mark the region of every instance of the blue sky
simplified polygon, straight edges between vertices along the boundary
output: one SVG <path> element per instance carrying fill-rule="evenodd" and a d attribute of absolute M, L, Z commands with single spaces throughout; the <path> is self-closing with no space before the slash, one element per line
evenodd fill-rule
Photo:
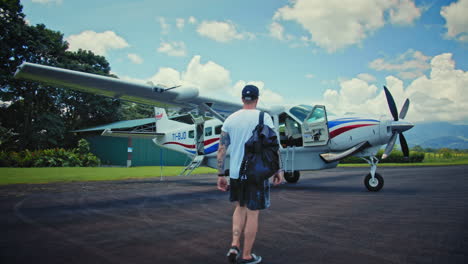
<path fill-rule="evenodd" d="M 158 84 L 195 86 L 204 94 L 229 100 L 239 100 L 240 89 L 247 83 L 256 84 L 261 90 L 261 104 L 323 104 L 336 113 L 355 112 L 359 113 L 390 114 L 381 88 L 384 84 L 391 90 L 399 107 L 407 97 L 412 103 L 406 119 L 418 122 L 443 121 L 468 124 L 468 0 L 442 1 L 388 0 L 297 0 L 293 1 L 249 0 L 224 1 L 218 0 L 127 1 L 119 0 L 82 1 L 62 0 L 22 0 L 28 24 L 44 23 L 50 29 L 61 31 L 73 50 L 83 48 L 105 56 L 111 64 L 112 72 L 123 79 Z"/>

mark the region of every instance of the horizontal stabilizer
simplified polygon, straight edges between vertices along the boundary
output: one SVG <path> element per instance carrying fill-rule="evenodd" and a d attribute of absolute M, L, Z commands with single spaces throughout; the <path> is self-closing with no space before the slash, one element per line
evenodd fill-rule
<path fill-rule="evenodd" d="M 122 137 L 129 138 L 127 137 L 138 138 L 149 138 L 151 139 L 156 137 L 157 136 L 162 136 L 166 134 L 162 133 L 148 132 L 126 131 L 113 131 L 109 129 L 105 129 L 101 135 L 103 136 L 118 137 Z"/>
<path fill-rule="evenodd" d="M 342 152 L 338 152 L 324 153 L 320 154 L 320 156 L 324 161 L 328 163 L 335 162 L 341 160 L 358 152 L 370 146 L 370 144 L 366 141 L 364 141 Z"/>

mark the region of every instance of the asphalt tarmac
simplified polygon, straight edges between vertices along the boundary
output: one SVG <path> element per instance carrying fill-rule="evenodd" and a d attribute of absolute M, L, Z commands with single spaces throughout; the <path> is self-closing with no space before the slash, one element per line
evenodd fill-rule
<path fill-rule="evenodd" d="M 230 244 L 232 206 L 228 201 L 228 194 L 215 190 L 216 175 L 195 175 L 188 177 L 156 178 L 141 180 L 0 186 L 0 263 L 228 263 L 225 255 Z M 365 189 L 363 179 L 369 168 L 342 168 L 313 172 L 303 172 L 298 184 L 284 184 L 273 189 L 271 195 L 272 206 L 261 213 L 259 230 L 253 251 L 264 258 L 264 263 L 468 263 L 468 166 L 447 167 L 381 167 L 377 170 L 385 178 L 385 186 L 380 192 L 372 193 Z"/>

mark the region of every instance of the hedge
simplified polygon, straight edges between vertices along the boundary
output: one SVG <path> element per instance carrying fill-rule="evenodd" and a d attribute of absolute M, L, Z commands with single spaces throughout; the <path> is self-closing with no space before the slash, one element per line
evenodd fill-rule
<path fill-rule="evenodd" d="M 385 159 L 380 159 L 384 151 L 385 150 L 381 150 L 377 153 L 376 157 L 378 157 L 380 161 L 379 163 L 422 163 L 424 160 L 424 156 L 425 156 L 424 152 L 422 152 L 410 151 L 410 156 L 406 159 L 403 155 L 402 151 L 397 150 L 393 150 L 391 154 Z M 367 162 L 358 157 L 350 156 L 339 162 L 342 163 L 365 163 Z"/>
<path fill-rule="evenodd" d="M 100 160 L 94 154 L 90 153 L 89 143 L 85 139 L 81 139 L 78 144 L 78 147 L 70 150 L 66 150 L 62 148 L 29 151 L 29 150 L 18 152 L 12 152 L 0 151 L 0 167 L 85 167 L 100 166 Z"/>

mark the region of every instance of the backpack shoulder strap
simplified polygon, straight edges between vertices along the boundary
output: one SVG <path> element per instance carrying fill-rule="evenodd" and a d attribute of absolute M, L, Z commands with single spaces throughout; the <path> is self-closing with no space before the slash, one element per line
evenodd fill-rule
<path fill-rule="evenodd" d="M 259 118 L 259 125 L 263 125 L 264 123 L 264 111 L 260 111 Z"/>

